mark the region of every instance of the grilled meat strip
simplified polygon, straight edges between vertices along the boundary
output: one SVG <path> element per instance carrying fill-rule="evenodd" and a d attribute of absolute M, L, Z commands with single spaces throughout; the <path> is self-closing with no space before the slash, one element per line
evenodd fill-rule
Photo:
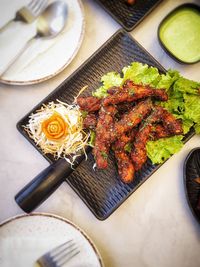
<path fill-rule="evenodd" d="M 148 86 L 138 85 L 129 80 L 127 80 L 124 84 L 122 88 L 120 87 L 113 87 L 109 88 L 107 92 L 108 92 L 109 96 L 108 96 L 102 100 L 102 99 L 95 97 L 91 96 L 85 97 L 78 97 L 77 99 L 77 103 L 80 107 L 82 111 L 83 110 L 90 112 L 98 111 L 99 110 L 101 106 L 101 101 L 106 106 L 112 104 L 116 104 L 124 102 L 131 102 L 144 98 L 150 97 L 154 97 L 162 101 L 166 101 L 168 100 L 168 96 L 165 90 L 166 89 L 154 89 Z"/>
<path fill-rule="evenodd" d="M 112 104 L 116 104 L 124 102 L 130 102 L 149 97 L 154 97 L 162 101 L 166 101 L 168 100 L 168 96 L 165 89 L 155 89 L 148 86 L 134 84 L 131 80 L 127 80 L 123 86 L 124 87 L 120 90 L 116 90 L 116 93 L 113 93 L 105 98 L 101 101 L 104 106 Z M 109 89 L 108 92 L 109 94 Z"/>
<path fill-rule="evenodd" d="M 167 111 L 168 110 L 163 109 L 163 113 L 162 118 L 164 128 L 166 128 L 166 130 L 170 132 L 172 135 L 176 135 L 181 134 L 183 133 L 182 122 L 181 120 L 175 118 L 172 114 Z"/>
<path fill-rule="evenodd" d="M 101 99 L 97 98 L 98 97 L 89 96 L 87 97 L 78 97 L 76 101 L 80 108 L 82 110 L 90 112 L 98 111 L 100 109 L 101 105 Z"/>
<path fill-rule="evenodd" d="M 162 124 L 160 124 L 156 125 L 154 130 L 152 131 L 152 135 L 155 136 L 156 139 L 177 135 L 183 134 L 182 122 L 181 119 L 177 119 L 170 113 L 167 110 L 160 106 L 156 106 L 156 108 L 160 110 L 161 118 L 161 120 L 160 120 Z"/>
<path fill-rule="evenodd" d="M 121 91 L 121 87 L 117 86 L 113 86 L 111 87 L 107 90 L 107 92 L 110 96 L 111 95 L 118 93 Z"/>
<path fill-rule="evenodd" d="M 124 134 L 117 140 L 115 142 L 112 147 L 113 150 L 115 154 L 115 157 L 117 161 L 118 168 L 118 172 L 120 177 L 123 182 L 128 183 L 132 182 L 134 178 L 135 169 L 130 157 L 126 152 L 125 149 L 126 145 L 128 145 L 133 139 L 135 135 L 136 131 L 133 131 L 129 136 L 125 134 Z"/>
<path fill-rule="evenodd" d="M 99 112 L 99 117 L 97 123 L 96 132 L 95 145 L 93 151 L 94 156 L 96 161 L 96 164 L 99 169 L 103 169 L 107 168 L 108 164 L 107 160 L 110 147 L 112 141 L 113 131 L 114 120 L 114 116 L 117 111 L 115 107 L 115 106 L 110 105 L 112 106 L 102 107 Z"/>
<path fill-rule="evenodd" d="M 141 169 L 142 165 L 146 162 L 147 158 L 146 148 L 146 144 L 152 131 L 154 123 L 156 123 L 162 120 L 163 109 L 161 107 L 157 106 L 158 107 L 155 107 L 151 114 L 147 118 L 145 122 L 141 125 L 137 134 L 136 135 L 135 139 L 131 153 L 131 158 L 134 164 L 135 168 L 135 170 L 137 170 Z"/>
<path fill-rule="evenodd" d="M 96 128 L 97 122 L 97 118 L 95 114 L 94 113 L 90 113 L 84 118 L 83 123 L 83 127 L 86 129 L 90 129 L 94 130 Z"/>
<path fill-rule="evenodd" d="M 156 124 L 152 130 L 150 138 L 152 140 L 157 140 L 161 138 L 164 138 L 169 137 L 175 135 L 171 133 L 161 124 L 157 124 L 157 126 Z"/>
<path fill-rule="evenodd" d="M 125 1 L 128 5 L 132 5 L 135 4 L 136 0 L 125 0 Z"/>
<path fill-rule="evenodd" d="M 165 137 L 173 135 L 181 134 L 182 132 L 182 125 L 180 120 L 176 120 L 176 118 L 166 110 L 164 109 L 160 106 L 155 106 L 155 107 L 151 115 L 147 118 L 145 123 L 142 124 L 137 134 L 134 142 L 133 149 L 131 152 L 131 158 L 134 164 L 135 168 L 135 170 L 137 170 L 141 169 L 142 165 L 146 162 L 147 158 L 146 148 L 146 144 L 148 140 L 151 136 L 151 134 L 157 130 L 157 137 L 162 138 L 160 137 Z M 157 125 L 155 129 L 153 129 L 155 123 L 161 122 L 162 121 L 164 126 Z"/>
<path fill-rule="evenodd" d="M 139 103 L 130 111 L 122 116 L 121 120 L 120 120 L 114 124 L 114 129 L 113 134 L 117 137 L 118 137 L 134 128 L 137 125 L 150 113 L 153 105 L 150 99 L 148 99 Z"/>

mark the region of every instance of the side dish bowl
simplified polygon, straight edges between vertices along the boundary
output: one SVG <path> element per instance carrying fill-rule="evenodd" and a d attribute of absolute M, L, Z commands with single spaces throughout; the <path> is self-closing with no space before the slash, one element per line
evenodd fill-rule
<path fill-rule="evenodd" d="M 191 150 L 186 159 L 184 165 L 184 182 L 186 197 L 190 208 L 194 216 L 200 224 L 200 184 L 197 179 L 200 177 L 200 147 L 198 147 Z"/>
<path fill-rule="evenodd" d="M 164 50 L 173 58 L 180 63 L 189 64 L 196 63 L 200 61 L 200 45 L 199 47 L 200 39 L 200 6 L 193 4 L 183 4 L 170 12 L 167 16 L 163 19 L 158 28 L 158 33 L 157 31 L 159 41 Z"/>

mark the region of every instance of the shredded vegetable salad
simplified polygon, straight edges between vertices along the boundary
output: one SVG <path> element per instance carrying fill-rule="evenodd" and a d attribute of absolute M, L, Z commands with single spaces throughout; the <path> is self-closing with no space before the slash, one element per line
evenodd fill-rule
<path fill-rule="evenodd" d="M 30 115 L 28 124 L 24 128 L 28 134 L 41 149 L 44 154 L 51 153 L 56 159 L 62 157 L 66 159 L 72 165 L 77 156 L 79 156 L 78 152 L 82 153 L 83 152 L 85 153 L 86 157 L 85 148 L 88 143 L 89 134 L 83 131 L 83 119 L 82 114 L 78 106 L 74 104 L 70 105 L 57 100 L 57 103 L 51 102 L 46 105 L 44 103 L 40 110 L 37 110 L 36 113 Z"/>

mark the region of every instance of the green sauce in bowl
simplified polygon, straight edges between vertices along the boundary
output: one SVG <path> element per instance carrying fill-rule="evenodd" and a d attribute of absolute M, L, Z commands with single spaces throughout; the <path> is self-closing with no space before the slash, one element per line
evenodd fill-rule
<path fill-rule="evenodd" d="M 199 7 L 192 4 L 186 4 L 179 7 L 170 13 L 162 22 L 159 27 L 158 31 L 158 35 L 161 43 L 167 51 L 171 53 L 175 58 L 184 63 L 194 63 L 200 60 L 200 14 Z"/>

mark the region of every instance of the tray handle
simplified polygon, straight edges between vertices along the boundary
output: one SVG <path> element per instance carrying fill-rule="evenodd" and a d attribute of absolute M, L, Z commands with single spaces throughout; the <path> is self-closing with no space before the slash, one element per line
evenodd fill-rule
<path fill-rule="evenodd" d="M 64 159 L 60 159 L 55 162 L 49 166 L 40 173 L 31 181 L 15 195 L 15 200 L 21 209 L 28 213 L 31 212 L 47 199 L 62 183 L 73 171 L 80 163 L 84 159 L 85 155 L 82 155 L 74 162 L 73 169 L 72 169 L 70 164 Z"/>

